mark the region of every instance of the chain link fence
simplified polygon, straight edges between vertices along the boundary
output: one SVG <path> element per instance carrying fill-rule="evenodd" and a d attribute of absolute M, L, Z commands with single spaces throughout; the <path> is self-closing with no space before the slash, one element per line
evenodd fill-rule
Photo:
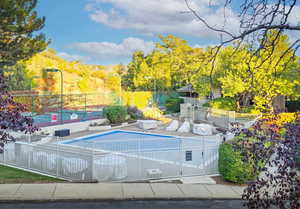
<path fill-rule="evenodd" d="M 33 118 L 35 123 L 41 126 L 52 125 L 56 123 L 58 124 L 62 122 L 64 123 L 80 121 L 84 120 L 97 119 L 102 117 L 102 110 L 104 106 L 115 104 L 121 104 L 120 96 L 112 92 L 102 92 L 104 93 L 90 94 L 66 94 L 62 95 L 58 94 L 43 94 L 45 95 L 35 94 L 30 95 L 26 94 L 21 95 L 19 94 L 13 95 L 15 101 L 24 104 L 27 108 L 28 112 L 24 114 Z"/>

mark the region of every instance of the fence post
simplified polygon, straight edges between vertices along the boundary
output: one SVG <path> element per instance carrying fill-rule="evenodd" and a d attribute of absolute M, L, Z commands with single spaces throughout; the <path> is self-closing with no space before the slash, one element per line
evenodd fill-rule
<path fill-rule="evenodd" d="M 140 137 L 138 137 L 138 167 L 139 175 L 139 179 L 142 179 L 141 175 L 142 175 L 141 169 L 142 171 L 141 164 L 141 143 L 140 145 L 141 141 Z"/>
<path fill-rule="evenodd" d="M 84 97 L 85 111 L 85 119 L 87 119 L 87 95 L 85 92 Z"/>
<path fill-rule="evenodd" d="M 27 146 L 31 146 L 30 150 L 29 148 L 28 151 L 28 169 L 31 170 L 31 162 L 32 152 L 33 148 L 31 144 Z"/>
<path fill-rule="evenodd" d="M 33 114 L 34 110 L 34 98 L 32 93 L 31 95 L 31 111 Z"/>
<path fill-rule="evenodd" d="M 205 150 L 205 145 L 203 136 L 201 136 L 202 144 L 202 154 L 201 152 L 202 156 L 202 162 L 203 174 L 205 174 L 205 169 L 206 171 L 205 166 L 206 168 L 205 161 L 206 163 L 205 159 L 206 161 L 205 157 L 206 153 L 205 152 L 206 148 Z"/>
<path fill-rule="evenodd" d="M 60 158 L 59 160 L 58 144 L 58 137 L 56 137 L 56 176 L 58 179 L 59 169 L 59 162 Z"/>
<path fill-rule="evenodd" d="M 184 153 L 182 147 L 182 138 L 180 138 L 179 149 L 179 154 L 180 160 L 179 158 L 180 162 L 179 160 L 180 164 L 180 177 L 184 176 L 183 175 L 183 157 Z"/>

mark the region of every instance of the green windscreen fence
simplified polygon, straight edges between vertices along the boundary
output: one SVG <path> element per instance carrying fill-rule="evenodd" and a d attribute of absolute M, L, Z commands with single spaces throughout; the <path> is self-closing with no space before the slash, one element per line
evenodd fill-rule
<path fill-rule="evenodd" d="M 171 98 L 172 97 L 177 97 L 180 95 L 177 92 L 173 91 L 171 92 L 154 92 L 153 95 L 153 99 L 152 97 L 153 102 L 159 106 L 163 106 L 164 107 L 166 103 L 167 99 Z"/>

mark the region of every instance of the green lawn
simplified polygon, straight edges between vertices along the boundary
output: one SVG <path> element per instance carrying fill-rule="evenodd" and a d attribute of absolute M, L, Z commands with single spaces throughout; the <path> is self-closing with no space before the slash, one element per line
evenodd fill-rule
<path fill-rule="evenodd" d="M 48 183 L 59 182 L 63 182 L 63 180 L 58 179 L 33 173 L 17 169 L 1 165 L 0 166 L 0 184 L 11 183 Z"/>

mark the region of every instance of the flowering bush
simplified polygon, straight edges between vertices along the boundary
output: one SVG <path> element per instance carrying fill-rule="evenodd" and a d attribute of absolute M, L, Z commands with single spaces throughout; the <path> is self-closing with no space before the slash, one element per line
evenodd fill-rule
<path fill-rule="evenodd" d="M 291 117 L 284 114 L 280 116 L 276 115 L 266 117 L 258 122 L 250 129 L 242 130 L 240 136 L 244 136 L 243 140 L 240 143 L 242 156 L 247 156 L 247 153 L 251 153 L 253 161 L 253 173 L 264 173 L 263 177 L 257 176 L 254 181 L 250 182 L 242 197 L 246 200 L 246 206 L 252 209 L 269 208 L 273 205 L 277 206 L 281 209 L 293 209 L 300 208 L 300 204 L 299 200 L 300 194 L 299 164 L 297 163 L 300 153 L 300 114 L 298 113 Z M 277 172 L 274 172 L 274 168 L 276 168 Z M 280 132 L 284 129 L 284 133 Z"/>
<path fill-rule="evenodd" d="M 144 108 L 142 111 L 145 118 L 157 120 L 164 122 L 162 123 L 167 123 L 171 121 L 172 120 L 163 116 L 163 113 L 159 108 L 153 107 L 152 108 L 148 107 L 149 108 Z"/>
<path fill-rule="evenodd" d="M 148 91 L 141 91 L 139 92 L 122 92 L 122 99 L 123 105 L 130 106 L 134 106 L 138 108 L 138 109 L 142 109 L 146 107 L 147 107 L 150 102 L 152 98 L 152 92 Z"/>
<path fill-rule="evenodd" d="M 273 115 L 275 114 L 265 115 L 262 119 L 264 120 L 264 124 L 266 124 L 270 126 L 273 125 L 273 126 L 276 125 L 279 129 L 283 127 L 286 123 L 291 123 L 295 121 L 296 119 L 296 113 L 280 113 L 280 114 Z"/>

